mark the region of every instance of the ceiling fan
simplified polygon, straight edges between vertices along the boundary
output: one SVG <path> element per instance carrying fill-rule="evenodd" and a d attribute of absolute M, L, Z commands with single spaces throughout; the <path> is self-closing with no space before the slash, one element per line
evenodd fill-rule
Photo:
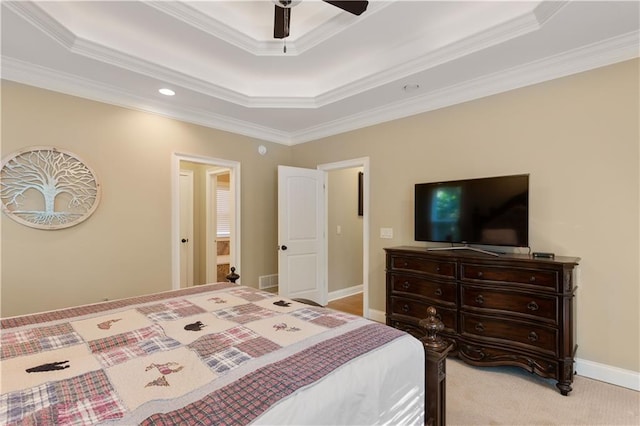
<path fill-rule="evenodd" d="M 291 8 L 297 4 L 301 0 L 272 0 L 275 4 L 274 25 L 274 38 L 283 39 L 289 36 L 291 13 Z M 355 15 L 360 15 L 366 10 L 369 2 L 367 1 L 360 1 L 352 0 L 338 1 L 322 0 L 325 2 Z"/>

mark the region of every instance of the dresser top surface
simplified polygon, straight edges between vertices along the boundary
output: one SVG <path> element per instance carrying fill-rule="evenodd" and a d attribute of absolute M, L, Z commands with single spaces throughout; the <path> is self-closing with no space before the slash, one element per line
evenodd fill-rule
<path fill-rule="evenodd" d="M 409 254 L 427 254 L 441 259 L 462 260 L 513 260 L 530 261 L 542 263 L 561 264 L 577 264 L 582 260 L 578 257 L 562 256 L 556 256 L 553 258 L 537 258 L 530 254 L 504 253 L 497 253 L 496 251 L 497 256 L 476 251 L 469 249 L 457 248 L 453 250 L 444 250 L 442 249 L 430 251 L 427 247 L 407 246 L 399 246 L 383 248 L 388 252 L 405 252 Z"/>

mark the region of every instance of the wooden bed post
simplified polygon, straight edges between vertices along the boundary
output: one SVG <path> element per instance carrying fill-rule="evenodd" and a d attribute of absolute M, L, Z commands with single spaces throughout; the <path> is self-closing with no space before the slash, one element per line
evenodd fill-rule
<path fill-rule="evenodd" d="M 419 326 L 425 330 L 426 335 L 420 339 L 423 344 L 425 351 L 425 425 L 434 426 L 444 426 L 446 413 L 446 358 L 453 345 L 437 334 L 444 329 L 444 325 L 437 316 L 436 309 L 432 306 L 427 309 L 427 317 L 419 322 Z"/>
<path fill-rule="evenodd" d="M 236 282 L 240 277 L 235 271 L 236 271 L 236 268 L 235 267 L 231 267 L 230 270 L 231 272 L 225 278 L 230 282 L 235 284 Z"/>

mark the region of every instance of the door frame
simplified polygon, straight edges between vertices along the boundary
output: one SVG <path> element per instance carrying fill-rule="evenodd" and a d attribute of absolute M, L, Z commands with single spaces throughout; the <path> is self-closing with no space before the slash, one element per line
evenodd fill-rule
<path fill-rule="evenodd" d="M 234 198 L 232 204 L 234 211 L 231 220 L 231 227 L 232 231 L 231 240 L 230 265 L 234 266 L 237 272 L 241 274 L 241 248 L 240 244 L 241 238 L 241 186 L 240 182 L 241 172 L 241 167 L 239 162 L 235 161 L 197 155 L 175 152 L 173 152 L 171 158 L 171 223 L 172 221 L 171 240 L 172 274 L 172 289 L 180 289 L 180 251 L 179 247 L 180 237 L 180 220 L 179 216 L 180 198 L 179 178 L 180 170 L 180 161 L 186 161 L 227 168 L 230 173 L 230 187 Z"/>
<path fill-rule="evenodd" d="M 206 218 L 207 222 L 206 231 L 206 262 L 205 269 L 207 282 L 214 282 L 217 278 L 217 214 L 216 221 L 213 221 L 213 206 L 215 203 L 217 188 L 217 184 L 216 180 L 218 175 L 222 174 L 231 173 L 228 168 L 219 168 L 219 169 L 207 171 L 206 176 L 205 188 L 206 196 Z M 234 209 L 231 202 L 230 209 L 230 218 L 234 216 Z M 230 238 L 233 234 L 233 223 L 231 223 Z M 231 191 L 231 181 L 229 184 Z M 213 243 L 215 239 L 216 244 Z M 231 237 L 230 242 L 231 245 Z"/>
<path fill-rule="evenodd" d="M 363 316 L 369 319 L 369 302 L 368 298 L 369 294 L 369 241 L 370 217 L 369 213 L 370 175 L 370 161 L 369 157 L 361 157 L 348 160 L 318 165 L 316 169 L 324 171 L 324 182 L 325 188 L 328 188 L 328 172 L 338 170 L 359 167 L 363 167 L 363 269 Z M 329 235 L 328 222 L 329 213 L 328 191 L 325 191 L 325 209 L 324 228 L 325 236 Z M 325 267 L 325 276 L 329 277 L 328 264 L 328 238 L 324 238 L 324 243 Z"/>
<path fill-rule="evenodd" d="M 194 250 L 193 245 L 194 223 L 193 217 L 194 215 L 193 203 L 194 197 L 194 174 L 192 170 L 180 169 L 179 172 L 179 177 L 180 179 L 183 175 L 189 178 L 189 200 L 187 200 L 189 203 L 188 209 L 190 213 L 190 217 L 188 218 L 187 231 L 187 237 L 192 240 L 187 242 L 189 243 L 187 247 L 189 263 L 186 265 L 187 271 L 187 278 L 185 288 L 193 286 L 194 274 Z M 182 202 L 181 197 L 181 191 L 178 196 L 179 202 L 180 204 Z M 179 217 L 180 228 L 181 228 L 183 217 Z M 180 252 L 182 252 L 182 243 L 181 240 L 179 244 Z M 180 240 L 184 235 L 179 235 Z M 181 205 L 179 211 L 183 210 Z M 180 256 L 180 262 L 182 263 L 182 259 Z M 181 264 L 179 269 L 183 269 Z M 181 187 L 180 182 L 179 183 L 179 187 Z M 179 284 L 182 289 L 181 283 Z"/>

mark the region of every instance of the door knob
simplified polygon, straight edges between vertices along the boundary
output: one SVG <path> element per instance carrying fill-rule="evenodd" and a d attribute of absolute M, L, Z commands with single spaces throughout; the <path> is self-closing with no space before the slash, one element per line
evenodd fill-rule
<path fill-rule="evenodd" d="M 182 237 L 181 242 L 184 243 L 188 242 L 188 239 L 183 238 Z"/>
<path fill-rule="evenodd" d="M 285 245 L 283 245 L 280 247 L 282 251 L 287 250 L 287 246 Z"/>

